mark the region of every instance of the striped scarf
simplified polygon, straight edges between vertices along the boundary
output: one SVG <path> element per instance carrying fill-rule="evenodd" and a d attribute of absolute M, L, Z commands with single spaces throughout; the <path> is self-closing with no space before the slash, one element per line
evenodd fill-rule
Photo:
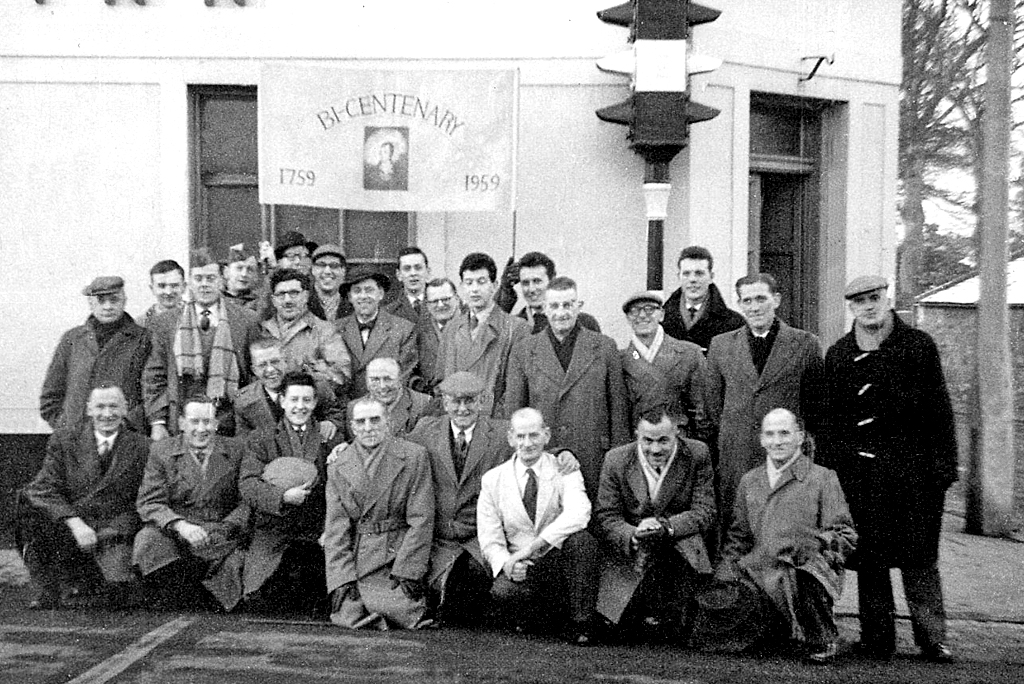
<path fill-rule="evenodd" d="M 234 398 L 238 388 L 239 378 L 239 367 L 232 341 L 225 303 L 221 301 L 217 303 L 218 311 L 218 324 L 215 329 L 213 343 L 208 366 L 209 373 L 206 379 L 206 395 L 212 399 Z M 190 375 L 200 379 L 204 374 L 204 363 L 202 343 L 195 306 L 189 305 L 184 306 L 178 325 L 174 340 L 173 349 L 179 376 Z"/>

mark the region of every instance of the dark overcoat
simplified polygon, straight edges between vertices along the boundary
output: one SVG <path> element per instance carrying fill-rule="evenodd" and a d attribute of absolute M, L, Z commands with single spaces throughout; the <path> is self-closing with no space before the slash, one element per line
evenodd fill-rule
<path fill-rule="evenodd" d="M 695 343 L 707 354 L 711 341 L 716 336 L 745 326 L 745 319 L 736 311 L 729 309 L 716 285 L 712 283 L 709 287 L 708 296 L 705 305 L 706 309 L 695 324 L 687 330 L 679 307 L 683 297 L 681 288 L 676 289 L 665 303 L 664 308 L 665 314 L 662 324 L 666 333 L 676 339 Z"/>
<path fill-rule="evenodd" d="M 418 364 L 418 353 L 413 323 L 380 309 L 364 347 L 355 314 L 351 314 L 335 322 L 335 326 L 342 337 L 351 357 L 352 371 L 352 381 L 349 387 L 349 396 L 360 397 L 367 393 L 366 378 L 366 367 L 372 359 L 385 357 L 395 359 L 399 364 L 403 384 L 408 382 Z"/>
<path fill-rule="evenodd" d="M 580 327 L 573 354 L 567 370 L 563 370 L 546 330 L 525 338 L 515 345 L 509 366 L 504 406 L 507 417 L 522 407 L 531 407 L 540 411 L 552 433 L 551 444 L 573 451 L 579 461 L 589 497 L 596 498 L 603 459 L 608 450 L 629 441 L 627 393 L 618 350 L 611 338 Z"/>
<path fill-rule="evenodd" d="M 854 561 L 885 567 L 926 567 L 936 563 L 945 491 L 957 478 L 957 450 L 953 413 L 936 345 L 928 334 L 906 325 L 893 313 L 894 328 L 876 351 L 865 353 L 859 349 L 852 330 L 829 349 L 825 360 L 826 408 L 819 460 L 837 471 L 848 498 L 861 541 Z"/>
<path fill-rule="evenodd" d="M 150 333 L 136 323 L 127 313 L 123 324 L 100 350 L 95 331 L 96 320 L 90 316 L 86 323 L 69 330 L 61 337 L 45 376 L 40 398 L 40 414 L 54 430 L 75 426 L 84 419 L 87 401 L 93 388 L 102 383 L 116 384 L 124 393 L 128 409 L 127 422 L 135 430 L 145 432 L 147 425 L 144 414 L 142 384 L 142 373 L 151 349 Z"/>
<path fill-rule="evenodd" d="M 707 408 L 717 430 L 719 493 L 719 512 L 727 529 L 739 480 L 747 471 L 763 462 L 764 452 L 760 445 L 760 430 L 763 417 L 774 408 L 784 408 L 804 418 L 808 430 L 814 431 L 818 407 L 822 360 L 818 338 L 812 334 L 780 322 L 780 328 L 763 370 L 759 375 L 752 359 L 746 326 L 713 338 L 707 357 L 709 378 Z"/>

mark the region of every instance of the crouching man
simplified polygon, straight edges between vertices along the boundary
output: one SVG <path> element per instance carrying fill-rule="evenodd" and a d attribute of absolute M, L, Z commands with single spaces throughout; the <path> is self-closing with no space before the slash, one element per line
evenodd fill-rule
<path fill-rule="evenodd" d="M 477 531 L 479 544 L 494 578 L 491 594 L 503 616 L 519 630 L 535 629 L 549 620 L 553 608 L 569 613 L 564 636 L 573 644 L 584 646 L 593 644 L 594 611 L 596 600 L 596 560 L 587 553 L 595 544 L 586 538 L 591 509 L 580 470 L 563 475 L 553 455 L 544 450 L 551 436 L 540 412 L 531 408 L 521 408 L 511 415 L 508 441 L 515 451 L 514 457 L 484 474 L 477 506 Z"/>
<path fill-rule="evenodd" d="M 680 437 L 677 422 L 662 406 L 643 413 L 636 422 L 636 442 L 611 450 L 604 460 L 595 514 L 602 539 L 608 552 L 608 564 L 602 574 L 597 610 L 625 634 L 684 638 L 695 609 L 695 593 L 702 579 L 712 573 L 705 537 L 714 527 L 716 517 L 713 472 L 706 444 Z"/>
<path fill-rule="evenodd" d="M 720 579 L 751 580 L 771 604 L 786 629 L 785 636 L 805 649 L 807 660 L 816 663 L 829 663 L 838 656 L 838 634 L 832 607 L 842 592 L 845 560 L 855 548 L 857 537 L 843 492 L 835 472 L 812 463 L 812 453 L 806 453 L 805 434 L 795 415 L 786 409 L 776 408 L 763 419 L 760 439 L 767 456 L 767 463 L 749 471 L 741 478 L 735 501 L 733 520 L 723 546 L 721 563 L 715 575 Z"/>
<path fill-rule="evenodd" d="M 115 603 L 134 596 L 130 559 L 131 541 L 139 526 L 134 507 L 134 499 L 145 465 L 149 446 L 145 437 L 128 429 L 125 420 L 128 410 L 126 399 L 119 386 L 105 385 L 90 391 L 86 409 L 88 420 L 71 428 L 57 430 L 49 439 L 43 464 L 38 474 L 20 493 L 18 531 L 31 577 L 40 590 L 39 597 L 29 605 L 35 609 L 52 609 L 61 607 L 65 585 L 72 593 L 93 594 L 114 590 L 108 597 Z"/>
<path fill-rule="evenodd" d="M 238 477 L 244 449 L 234 440 L 217 436 L 216 406 L 209 398 L 189 398 L 185 404 L 177 435 L 153 444 L 136 504 L 138 513 L 145 525 L 135 538 L 133 561 L 148 585 L 164 603 L 179 603 L 182 598 L 196 598 L 196 584 L 201 584 L 219 606 L 228 612 L 236 607 L 242 596 L 243 547 L 248 535 L 249 509 L 239 494 Z"/>
<path fill-rule="evenodd" d="M 329 467 L 326 497 L 326 518 L 324 529 L 327 587 L 330 596 L 332 622 L 342 627 L 384 629 L 390 626 L 411 629 L 426 627 L 426 581 L 434 524 L 435 505 L 429 458 L 423 446 L 392 437 L 385 407 L 378 399 L 363 397 L 350 404 L 350 425 L 354 439 L 353 443 L 342 448 Z"/>

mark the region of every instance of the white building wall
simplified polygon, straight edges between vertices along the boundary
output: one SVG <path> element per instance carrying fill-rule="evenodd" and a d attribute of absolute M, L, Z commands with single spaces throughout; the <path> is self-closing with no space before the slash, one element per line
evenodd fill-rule
<path fill-rule="evenodd" d="M 331 0 L 252 0 L 243 9 L 226 0 L 209 9 L 199 0 L 149 0 L 145 7 L 123 0 L 110 7 L 100 0 L 11 0 L 0 4 L 0 180 L 5 200 L 0 222 L 2 344 L 6 353 L 0 359 L 0 433 L 45 432 L 36 401 L 46 366 L 59 335 L 88 314 L 81 287 L 97 274 L 119 273 L 128 281 L 129 311 L 139 313 L 151 302 L 146 285 L 148 266 L 162 257 L 186 262 L 190 222 L 188 85 L 196 84 L 257 84 L 260 65 L 267 59 L 401 68 L 452 65 L 521 70 L 516 254 L 541 248 L 579 282 L 585 306 L 620 343 L 627 333 L 619 302 L 646 282 L 646 226 L 642 199 L 643 162 L 626 147 L 625 128 L 599 122 L 593 110 L 627 97 L 625 81 L 596 70 L 594 59 L 625 48 L 626 30 L 601 23 L 593 14 L 615 0 L 526 0 L 516 3 L 482 3 L 478 0 L 358 2 Z M 886 0 L 708 0 L 724 12 L 718 21 L 695 29 L 695 49 L 726 59 L 721 70 L 693 78 L 695 100 L 722 109 L 720 117 L 693 128 L 690 146 L 672 163 L 673 192 L 665 239 L 665 289 L 675 288 L 675 255 L 685 244 L 702 243 L 716 253 L 716 278 L 731 301 L 730 283 L 745 271 L 750 91 L 774 92 L 848 102 L 830 115 L 837 123 L 826 140 L 832 165 L 824 175 L 822 223 L 834 238 L 823 244 L 822 282 L 836 297 L 846 274 L 894 271 L 895 177 L 900 4 Z M 502 265 L 512 251 L 512 216 L 481 214 L 421 214 L 416 217 L 417 240 L 431 256 L 435 273 L 453 274 L 467 251 L 486 250 Z M 811 66 L 799 58 L 832 50 L 836 59 L 807 84 L 797 81 Z M 825 341 L 843 327 L 841 305 L 824 301 L 822 318 Z"/>

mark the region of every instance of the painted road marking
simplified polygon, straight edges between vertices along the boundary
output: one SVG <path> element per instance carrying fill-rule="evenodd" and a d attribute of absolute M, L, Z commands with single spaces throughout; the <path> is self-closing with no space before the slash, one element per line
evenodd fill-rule
<path fill-rule="evenodd" d="M 104 684 L 118 675 L 133 664 L 143 658 L 160 645 L 180 633 L 191 624 L 194 620 L 179 617 L 164 624 L 144 635 L 120 652 L 101 662 L 68 682 L 68 684 Z"/>

